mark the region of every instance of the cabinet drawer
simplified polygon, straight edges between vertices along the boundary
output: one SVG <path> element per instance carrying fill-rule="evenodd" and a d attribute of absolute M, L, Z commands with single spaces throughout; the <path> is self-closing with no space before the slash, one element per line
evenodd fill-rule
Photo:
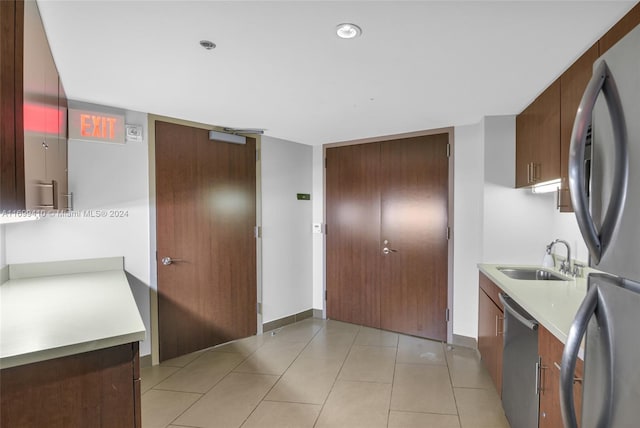
<path fill-rule="evenodd" d="M 498 296 L 502 290 L 486 276 L 480 271 L 479 278 L 479 286 L 501 311 L 504 311 L 503 305 L 501 303 Z"/>

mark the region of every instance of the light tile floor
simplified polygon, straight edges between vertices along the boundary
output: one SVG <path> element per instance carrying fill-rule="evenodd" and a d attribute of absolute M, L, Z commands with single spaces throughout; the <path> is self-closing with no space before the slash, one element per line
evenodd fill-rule
<path fill-rule="evenodd" d="M 254 427 L 268 428 L 305 427 L 329 428 L 374 427 L 406 428 L 417 427 L 446 428 L 508 428 L 498 395 L 475 350 L 335 321 L 308 319 L 270 333 L 251 337 L 167 361 L 158 366 L 142 368 L 142 422 L 144 428 L 189 427 L 215 428 Z"/>

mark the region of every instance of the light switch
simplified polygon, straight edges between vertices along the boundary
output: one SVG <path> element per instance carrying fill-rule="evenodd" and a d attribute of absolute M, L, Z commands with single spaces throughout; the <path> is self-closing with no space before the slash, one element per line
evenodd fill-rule
<path fill-rule="evenodd" d="M 313 226 L 313 233 L 316 234 L 322 234 L 323 232 L 323 224 L 321 223 L 314 223 Z"/>

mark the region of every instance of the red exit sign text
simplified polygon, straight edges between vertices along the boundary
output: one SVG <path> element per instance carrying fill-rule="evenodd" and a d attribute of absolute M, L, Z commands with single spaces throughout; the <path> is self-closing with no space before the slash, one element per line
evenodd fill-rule
<path fill-rule="evenodd" d="M 69 139 L 73 139 L 115 143 L 125 143 L 124 122 L 124 116 L 79 110 L 69 109 Z"/>

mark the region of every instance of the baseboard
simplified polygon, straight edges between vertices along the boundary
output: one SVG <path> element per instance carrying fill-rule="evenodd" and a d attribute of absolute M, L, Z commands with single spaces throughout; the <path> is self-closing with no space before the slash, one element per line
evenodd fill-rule
<path fill-rule="evenodd" d="M 8 281 L 9 279 L 9 266 L 7 265 L 0 269 L 0 284 L 1 284 Z"/>
<path fill-rule="evenodd" d="M 141 356 L 140 357 L 140 368 L 151 367 L 152 365 L 152 359 L 150 353 L 149 355 Z"/>
<path fill-rule="evenodd" d="M 477 349 L 477 342 L 476 338 L 459 335 L 453 334 L 452 343 L 451 342 L 452 345 L 464 347 L 473 349 Z"/>
<path fill-rule="evenodd" d="M 305 311 L 285 317 L 265 323 L 263 325 L 263 332 L 267 332 L 305 319 L 308 318 L 314 317 L 314 309 L 310 309 Z"/>
<path fill-rule="evenodd" d="M 312 309 L 313 313 L 313 318 L 322 319 L 323 319 L 323 310 L 319 309 Z"/>

